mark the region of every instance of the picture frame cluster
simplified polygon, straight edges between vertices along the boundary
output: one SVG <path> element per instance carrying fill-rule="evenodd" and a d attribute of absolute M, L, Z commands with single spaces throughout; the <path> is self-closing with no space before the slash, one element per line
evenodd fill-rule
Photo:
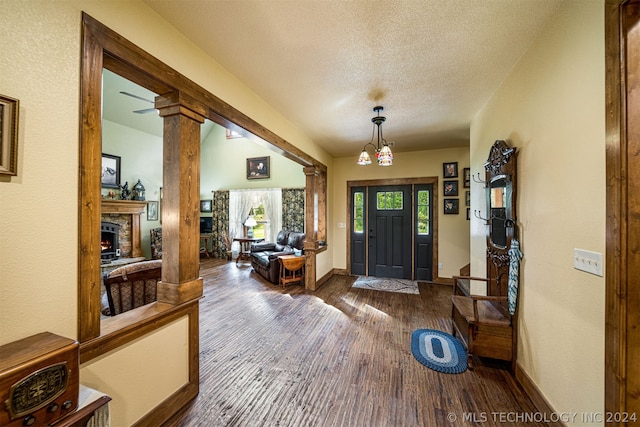
<path fill-rule="evenodd" d="M 443 193 L 444 197 L 443 202 L 444 214 L 459 214 L 460 206 L 460 200 L 456 197 L 460 195 L 459 184 L 459 175 L 458 162 L 445 162 L 443 165 Z M 462 185 L 464 189 L 470 188 L 471 178 L 470 168 L 463 168 L 462 179 Z M 467 220 L 469 220 L 471 190 L 464 190 L 465 201 L 465 205 L 467 208 Z"/>

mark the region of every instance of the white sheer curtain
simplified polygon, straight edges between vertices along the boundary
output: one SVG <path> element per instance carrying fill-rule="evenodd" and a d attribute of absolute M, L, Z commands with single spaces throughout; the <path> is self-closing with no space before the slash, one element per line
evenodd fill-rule
<path fill-rule="evenodd" d="M 265 190 L 261 192 L 261 202 L 264 208 L 266 217 L 270 220 L 267 228 L 266 229 L 265 240 L 273 242 L 282 226 L 282 192 L 280 188 L 275 189 Z"/>
<path fill-rule="evenodd" d="M 243 224 L 249 214 L 252 207 L 258 207 L 261 203 L 265 210 L 265 215 L 269 219 L 269 223 L 265 230 L 265 239 L 272 242 L 282 225 L 282 190 L 278 188 L 276 189 L 261 189 L 229 190 L 229 232 L 236 236 L 244 236 Z"/>
<path fill-rule="evenodd" d="M 243 237 L 244 233 L 243 224 L 246 219 L 253 204 L 253 194 L 254 190 L 230 190 L 229 195 L 229 230 L 231 234 L 237 237 Z"/>

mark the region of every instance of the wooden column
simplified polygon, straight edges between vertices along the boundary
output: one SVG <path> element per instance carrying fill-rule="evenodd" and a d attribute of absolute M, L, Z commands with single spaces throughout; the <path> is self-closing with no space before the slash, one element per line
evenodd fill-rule
<path fill-rule="evenodd" d="M 201 297 L 203 292 L 203 283 L 199 275 L 199 242 L 200 127 L 204 120 L 206 111 L 205 107 L 193 99 L 179 92 L 174 92 L 156 98 L 155 105 L 164 121 L 164 141 L 162 227 L 163 250 L 162 267 L 162 279 L 158 286 L 158 301 L 177 305 Z"/>
<path fill-rule="evenodd" d="M 313 166 L 308 166 L 303 169 L 306 176 L 305 209 L 305 240 L 304 249 L 306 257 L 305 270 L 305 289 L 316 290 L 316 254 L 318 247 L 317 239 L 318 187 L 317 177 L 318 175 L 316 168 Z"/>

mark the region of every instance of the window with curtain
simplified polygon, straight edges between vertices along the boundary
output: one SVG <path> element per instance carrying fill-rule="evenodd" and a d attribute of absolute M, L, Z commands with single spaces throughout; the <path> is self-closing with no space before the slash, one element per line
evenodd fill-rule
<path fill-rule="evenodd" d="M 278 232 L 282 227 L 282 189 L 263 189 L 229 190 L 229 231 L 236 236 L 245 236 L 244 223 L 253 209 L 254 213 L 258 210 L 263 217 L 261 222 L 264 226 L 264 237 L 266 241 L 273 241 Z"/>

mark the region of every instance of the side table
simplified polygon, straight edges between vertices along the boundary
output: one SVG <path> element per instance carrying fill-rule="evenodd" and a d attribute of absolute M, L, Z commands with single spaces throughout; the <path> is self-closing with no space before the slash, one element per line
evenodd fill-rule
<path fill-rule="evenodd" d="M 210 257 L 209 250 L 209 239 L 212 237 L 211 234 L 200 234 L 200 241 L 201 245 L 200 250 L 202 254 L 203 252 L 208 259 Z M 204 247 L 202 247 L 202 243 L 204 243 Z"/>
<path fill-rule="evenodd" d="M 235 238 L 232 240 L 240 243 L 240 250 L 237 257 L 236 262 L 236 266 L 240 260 L 250 260 L 251 248 L 251 244 L 261 242 L 265 239 L 262 238 Z"/>
<path fill-rule="evenodd" d="M 283 285 L 283 288 L 289 283 L 299 282 L 304 283 L 305 271 L 305 263 L 306 257 L 303 255 L 299 256 L 293 255 L 285 255 L 281 256 L 278 256 L 278 261 L 280 265 L 279 283 Z"/>

